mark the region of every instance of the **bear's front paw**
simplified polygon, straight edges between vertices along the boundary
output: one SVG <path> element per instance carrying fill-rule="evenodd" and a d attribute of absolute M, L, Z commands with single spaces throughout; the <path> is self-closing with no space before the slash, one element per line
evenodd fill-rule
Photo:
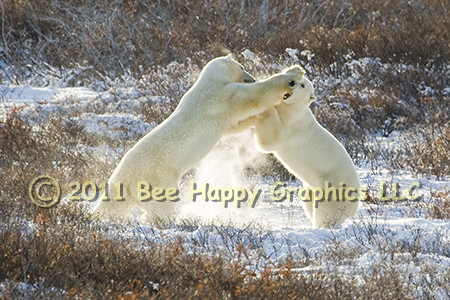
<path fill-rule="evenodd" d="M 283 100 L 285 100 L 291 96 L 293 92 L 291 91 L 292 92 L 285 93 L 283 96 Z M 294 84 L 295 86 L 295 81 Z"/>

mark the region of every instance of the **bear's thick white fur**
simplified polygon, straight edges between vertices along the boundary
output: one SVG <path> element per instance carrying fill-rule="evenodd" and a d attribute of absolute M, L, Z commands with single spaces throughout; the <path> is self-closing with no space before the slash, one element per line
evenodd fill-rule
<path fill-rule="evenodd" d="M 310 103 L 316 99 L 312 83 L 305 77 L 300 81 L 296 83 L 296 88 L 291 96 L 287 100 L 259 115 L 241 123 L 242 127 L 246 121 L 248 127 L 252 121 L 255 126 L 255 132 L 257 147 L 264 152 L 272 152 L 290 172 L 303 181 L 305 185 L 311 188 L 319 187 L 325 191 L 325 181 L 338 190 L 342 183 L 357 190 L 360 186 L 359 179 L 353 163 L 345 149 L 337 139 L 318 123 L 309 108 Z M 302 201 L 303 206 L 307 215 L 312 221 L 314 227 L 323 228 L 328 228 L 341 223 L 347 218 L 354 215 L 359 203 L 358 199 L 350 201 L 344 195 L 344 201 L 327 200 L 306 202 Z M 355 191 L 351 196 L 361 196 Z M 331 192 L 327 198 L 331 199 Z"/>
<path fill-rule="evenodd" d="M 263 81 L 255 82 L 251 76 L 245 72 L 242 66 L 229 55 L 211 60 L 203 69 L 197 81 L 183 97 L 174 112 L 163 122 L 145 136 L 126 153 L 108 181 L 108 196 L 112 199 L 116 193 L 116 182 L 123 183 L 123 201 L 100 201 L 93 210 L 111 218 L 126 216 L 136 205 L 145 211 L 144 219 L 150 221 L 156 217 L 166 218 L 175 212 L 175 202 L 166 200 L 159 202 L 153 199 L 146 202 L 138 201 L 137 196 L 138 189 L 137 185 L 139 181 L 148 182 L 153 188 L 160 187 L 164 189 L 173 188 L 178 188 L 178 181 L 183 174 L 195 165 L 211 151 L 223 134 L 233 132 L 233 127 L 240 121 L 260 113 L 280 102 L 286 94 L 291 95 L 296 81 L 301 80 L 303 73 L 302 68 L 294 67 L 281 74 L 275 75 Z"/>

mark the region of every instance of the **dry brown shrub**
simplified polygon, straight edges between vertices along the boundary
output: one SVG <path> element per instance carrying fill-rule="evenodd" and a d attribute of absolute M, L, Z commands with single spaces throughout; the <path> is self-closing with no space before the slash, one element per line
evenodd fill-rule
<path fill-rule="evenodd" d="M 450 152 L 450 130 L 448 126 L 430 125 L 422 128 L 418 127 L 415 132 L 409 133 L 409 140 L 403 143 L 403 150 L 406 156 L 405 165 L 416 174 L 421 175 L 435 176 L 438 180 L 446 178 L 450 173 L 450 163 L 448 159 Z"/>
<path fill-rule="evenodd" d="M 437 191 L 431 192 L 431 201 L 424 204 L 426 213 L 428 217 L 435 219 L 441 219 L 450 220 L 450 191 L 446 190 L 447 191 Z"/>
<path fill-rule="evenodd" d="M 0 124 L 0 174 L 2 178 L 0 184 L 1 218 L 5 220 L 12 216 L 20 215 L 24 218 L 28 218 L 36 213 L 37 208 L 30 200 L 28 194 L 28 188 L 33 179 L 41 175 L 49 175 L 59 181 L 63 196 L 71 190 L 69 183 L 73 181 L 84 182 L 90 180 L 101 182 L 107 179 L 103 177 L 111 171 L 112 165 L 90 160 L 90 154 L 79 150 L 78 145 L 95 146 L 99 142 L 91 139 L 88 135 L 84 134 L 82 128 L 73 122 L 61 120 L 63 116 L 49 115 L 47 120 L 39 124 L 32 125 L 21 113 L 24 107 L 13 106 L 7 113 L 5 118 Z"/>
<path fill-rule="evenodd" d="M 0 266 L 5 272 L 0 273 L 0 282 L 10 281 L 2 295 L 18 295 L 14 283 L 23 282 L 40 288 L 28 293 L 35 294 L 40 290 L 54 299 L 65 299 L 73 297 L 96 299 L 147 299 L 151 298 L 204 299 L 222 299 L 226 298 L 249 299 L 259 298 L 270 299 L 305 297 L 309 299 L 351 299 L 363 297 L 385 299 L 383 295 L 393 295 L 397 298 L 408 299 L 412 297 L 412 285 L 395 266 L 384 264 L 374 264 L 370 274 L 357 278 L 350 274 L 345 276 L 331 268 L 327 270 L 320 268 L 304 271 L 296 269 L 297 262 L 288 259 L 274 268 L 269 262 L 266 267 L 251 269 L 247 268 L 249 248 L 237 243 L 235 250 L 238 255 L 230 257 L 219 251 L 207 254 L 186 249 L 182 238 L 158 242 L 146 241 L 137 236 L 120 235 L 123 238 L 111 238 L 111 232 L 124 233 L 127 229 L 115 223 L 101 224 L 92 221 L 89 212 L 70 202 L 50 210 L 39 210 L 31 219 L 33 231 L 17 231 L 21 223 L 10 222 L 8 227 L 0 232 Z M 330 241 L 329 252 L 339 251 L 330 256 L 319 257 L 314 260 L 326 260 L 330 264 L 346 264 L 352 256 L 358 253 L 359 249 L 344 249 L 335 241 Z M 375 286 L 385 286 L 382 294 Z M 386 273 L 390 276 L 379 276 Z"/>
<path fill-rule="evenodd" d="M 334 63 L 341 67 L 350 52 L 356 59 L 363 57 L 378 57 L 384 62 L 394 62 L 435 66 L 444 66 L 450 55 L 450 49 L 448 45 L 450 21 L 448 15 L 450 8 L 445 0 L 408 1 L 394 1 L 386 5 L 385 1 L 293 1 L 270 1 L 256 2 L 223 0 L 211 2 L 194 1 L 188 2 L 178 0 L 153 3 L 134 0 L 121 1 L 27 0 L 22 1 L 6 0 L 3 4 L 4 12 L 0 30 L 3 34 L 4 53 L 8 61 L 21 66 L 28 64 L 40 66 L 43 61 L 63 70 L 77 64 L 93 67 L 100 74 L 108 73 L 123 74 L 129 70 L 135 74 L 172 61 L 182 61 L 202 51 L 209 58 L 222 54 L 224 47 L 237 54 L 244 49 L 277 55 L 283 54 L 287 47 L 313 51 L 316 56 L 316 63 L 325 69 Z M 32 54 L 24 54 L 23 49 L 31 49 Z M 18 80 L 26 74 L 16 74 Z"/>

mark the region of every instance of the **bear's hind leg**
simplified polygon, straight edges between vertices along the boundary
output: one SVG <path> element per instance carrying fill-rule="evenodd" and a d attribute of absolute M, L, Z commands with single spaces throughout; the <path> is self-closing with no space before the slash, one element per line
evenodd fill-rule
<path fill-rule="evenodd" d="M 139 208 L 143 209 L 145 212 L 141 219 L 142 221 L 147 223 L 160 222 L 166 223 L 166 222 L 174 220 L 176 209 L 177 203 L 167 200 L 163 202 L 159 202 L 154 200 L 150 200 L 149 202 L 144 202 L 139 204 Z"/>
<path fill-rule="evenodd" d="M 141 217 L 142 221 L 147 222 L 153 222 L 160 221 L 165 223 L 174 219 L 179 200 L 180 198 L 178 186 L 178 178 L 174 179 L 178 176 L 170 176 L 173 177 L 169 180 L 157 180 L 156 182 L 160 181 L 164 181 L 164 184 L 154 184 L 155 187 L 165 187 L 161 194 L 158 194 L 162 199 L 158 201 L 152 198 L 152 199 L 144 201 L 138 201 L 137 205 L 141 209 L 145 211 L 144 215 Z M 172 188 L 172 192 L 168 190 Z M 165 199 L 167 195 L 169 199 Z"/>
<path fill-rule="evenodd" d="M 353 206 L 355 204 L 348 202 L 336 202 L 336 200 L 329 201 L 318 202 L 318 208 L 314 207 L 313 216 L 312 223 L 313 221 L 313 227 L 318 228 L 330 228 L 336 225 L 343 223 L 347 218 L 352 216 L 349 212 L 349 206 Z"/>
<path fill-rule="evenodd" d="M 313 209 L 312 202 L 310 201 L 302 201 L 302 206 L 307 217 L 311 220 L 313 219 Z"/>

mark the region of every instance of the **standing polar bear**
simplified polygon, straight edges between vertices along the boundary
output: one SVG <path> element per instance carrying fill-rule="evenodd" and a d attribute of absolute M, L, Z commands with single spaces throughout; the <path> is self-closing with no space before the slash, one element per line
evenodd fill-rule
<path fill-rule="evenodd" d="M 177 195 L 179 178 L 187 171 L 194 166 L 212 150 L 223 134 L 232 132 L 232 128 L 240 121 L 260 113 L 273 106 L 292 94 L 296 82 L 302 78 L 302 69 L 294 67 L 281 74 L 275 75 L 258 83 L 246 72 L 242 66 L 229 55 L 211 60 L 201 72 L 198 80 L 182 98 L 178 106 L 168 118 L 145 136 L 126 153 L 108 181 L 108 195 L 111 201 L 101 201 L 95 206 L 94 211 L 113 218 L 127 215 L 136 205 L 145 211 L 144 219 L 150 221 L 156 217 L 168 217 L 175 212 L 175 201 L 179 200 Z M 117 195 L 120 190 L 123 194 Z"/>
<path fill-rule="evenodd" d="M 287 169 L 306 184 L 313 191 L 319 188 L 322 192 L 322 196 L 313 194 L 308 197 L 299 193 L 299 198 L 303 199 L 302 204 L 307 215 L 311 219 L 314 227 L 328 228 L 341 223 L 348 217 L 353 216 L 363 195 L 358 176 L 350 157 L 340 142 L 318 123 L 308 107 L 316 99 L 313 84 L 304 76 L 301 80 L 296 82 L 296 87 L 292 95 L 282 103 L 269 109 L 261 114 L 240 123 L 241 130 L 254 124 L 257 147 L 264 152 L 273 152 Z M 304 201 L 311 197 L 311 201 Z"/>

